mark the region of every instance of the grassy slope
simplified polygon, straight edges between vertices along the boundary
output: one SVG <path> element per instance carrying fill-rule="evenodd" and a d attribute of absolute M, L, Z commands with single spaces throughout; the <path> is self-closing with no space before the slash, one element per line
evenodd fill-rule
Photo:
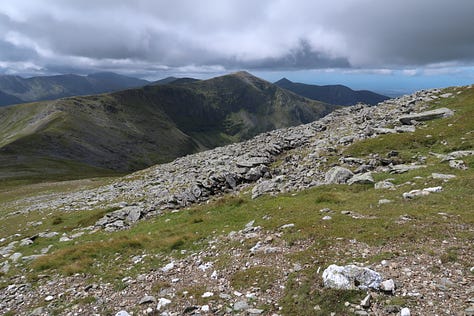
<path fill-rule="evenodd" d="M 389 252 L 373 253 L 361 260 L 368 263 L 398 256 L 402 253 L 427 253 L 442 260 L 458 260 L 455 253 L 472 252 L 474 219 L 472 206 L 474 202 L 474 156 L 463 158 L 469 167 L 467 171 L 455 170 L 431 156 L 429 152 L 447 152 L 459 149 L 473 149 L 474 113 L 474 90 L 470 89 L 453 99 L 446 99 L 435 103 L 434 107 L 446 106 L 456 110 L 456 115 L 452 118 L 428 122 L 425 127 L 412 134 L 385 135 L 354 144 L 345 153 L 357 156 L 375 152 L 385 156 L 389 150 L 396 150 L 409 160 L 422 156 L 427 156 L 428 167 L 397 175 L 383 173 L 375 175 L 377 180 L 392 178 L 394 183 L 402 185 L 394 190 L 374 190 L 372 185 L 335 185 L 318 187 L 294 194 L 275 197 L 265 196 L 252 201 L 247 192 L 238 197 L 228 197 L 205 206 L 199 206 L 177 213 L 168 214 L 136 225 L 129 231 L 107 234 L 102 232 L 81 237 L 70 243 L 54 243 L 54 252 L 33 263 L 33 271 L 28 273 L 32 278 L 35 274 L 55 271 L 63 275 L 82 272 L 109 280 L 119 280 L 126 275 L 143 272 L 164 262 L 152 257 L 137 269 L 126 272 L 114 259 L 118 252 L 124 257 L 146 253 L 170 254 L 179 257 L 179 249 L 201 249 L 207 247 L 207 241 L 218 234 L 226 234 L 233 230 L 240 230 L 248 221 L 253 220 L 265 230 L 274 231 L 283 224 L 294 223 L 296 227 L 284 233 L 282 237 L 289 245 L 301 242 L 309 243 L 309 247 L 291 255 L 290 260 L 312 267 L 291 274 L 281 304 L 285 315 L 301 315 L 314 314 L 313 306 L 318 305 L 322 308 L 321 315 L 333 310 L 345 314 L 342 302 L 346 300 L 356 302 L 363 293 L 353 292 L 323 291 L 315 289 L 314 285 L 320 283 L 320 277 L 315 271 L 317 266 L 325 266 L 332 262 L 347 263 L 353 259 L 342 252 L 335 251 L 333 245 L 337 245 L 336 238 L 351 239 L 366 243 L 370 247 L 382 247 Z M 107 211 L 98 209 L 92 211 L 61 214 L 53 211 L 46 217 L 42 214 L 19 215 L 8 218 L 2 225 L 0 237 L 19 232 L 26 236 L 47 229 L 67 232 L 76 227 L 87 226 Z M 403 200 L 401 194 L 412 189 L 443 185 L 443 192 L 411 200 Z M 430 248 L 429 243 L 439 244 L 443 239 L 457 238 L 463 246 L 452 250 L 449 254 L 440 252 L 436 247 Z M 34 245 L 19 250 L 25 254 L 35 253 L 49 244 L 52 240 L 38 240 Z M 432 172 L 456 174 L 456 178 L 446 182 L 430 178 Z M 322 221 L 319 210 L 326 207 L 335 211 L 332 221 Z M 369 217 L 355 220 L 339 213 L 343 210 L 350 210 Z M 43 217 L 44 224 L 40 227 L 33 227 L 20 224 Z M 407 215 L 414 220 L 402 224 L 395 224 L 401 215 Z M 391 204 L 377 205 L 380 198 L 393 200 Z M 461 269 L 469 269 L 472 262 L 460 261 Z M 247 247 L 256 241 L 250 240 L 239 247 Z M 446 221 L 439 213 L 447 213 L 450 219 Z M 30 267 L 18 267 L 26 273 Z M 224 255 L 215 261 L 228 260 Z M 241 287 L 246 285 L 236 280 L 237 284 Z M 225 245 L 222 252 L 227 254 Z"/>
<path fill-rule="evenodd" d="M 261 132 L 276 128 L 309 122 L 329 112 L 333 107 L 294 95 L 246 73 L 239 73 L 209 80 L 177 85 L 151 86 L 94 96 L 68 98 L 49 102 L 25 104 L 0 109 L 0 134 L 2 141 L 0 148 L 0 161 L 5 161 L 2 178 L 24 178 L 39 173 L 46 174 L 51 173 L 54 180 L 60 172 L 64 178 L 77 178 L 76 168 L 81 165 L 87 176 L 102 176 L 106 170 L 124 171 L 140 169 L 157 163 L 167 162 L 179 156 L 249 138 Z M 66 167 L 69 163 L 72 167 L 69 175 Z"/>

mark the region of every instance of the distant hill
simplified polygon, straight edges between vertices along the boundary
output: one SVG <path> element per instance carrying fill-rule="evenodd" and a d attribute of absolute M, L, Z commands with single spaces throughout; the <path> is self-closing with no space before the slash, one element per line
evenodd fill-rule
<path fill-rule="evenodd" d="M 37 103 L 21 104 L 0 108 L 0 162 L 8 163 L 7 171 L 37 172 L 34 166 L 41 166 L 41 173 L 55 172 L 70 165 L 76 168 L 99 168 L 118 171 L 135 170 L 158 163 L 166 162 L 183 155 L 246 139 L 265 131 L 310 122 L 332 111 L 335 106 L 304 98 L 244 72 L 211 79 L 180 84 L 152 85 L 101 95 L 74 97 Z"/>
<path fill-rule="evenodd" d="M 23 78 L 18 76 L 4 75 L 0 75 L 0 105 L 4 105 L 54 99 L 72 96 L 96 94 L 109 92 L 143 86 L 150 83 L 148 81 L 107 72 L 97 73 L 86 76 L 72 75 L 43 76 L 28 78 Z"/>
<path fill-rule="evenodd" d="M 1 91 L 0 92 L 0 106 L 4 106 L 5 105 L 21 103 L 23 101 L 18 98 L 12 95 L 10 95 Z"/>
<path fill-rule="evenodd" d="M 172 77 L 167 77 L 163 79 L 151 83 L 151 85 L 155 85 L 174 84 L 182 84 L 189 83 L 197 81 L 201 81 L 199 79 L 191 78 L 180 78 L 174 77 L 170 76 Z"/>
<path fill-rule="evenodd" d="M 293 82 L 285 78 L 284 78 L 274 83 L 275 85 L 311 99 L 333 104 L 341 105 L 345 106 L 352 105 L 359 103 L 374 105 L 385 100 L 389 99 L 389 97 L 365 90 L 355 91 L 343 85 L 325 85 L 323 86 L 298 83 Z"/>

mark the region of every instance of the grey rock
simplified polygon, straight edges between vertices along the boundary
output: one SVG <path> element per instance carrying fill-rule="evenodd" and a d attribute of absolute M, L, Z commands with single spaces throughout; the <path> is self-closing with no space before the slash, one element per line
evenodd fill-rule
<path fill-rule="evenodd" d="M 135 206 L 130 206 L 132 207 L 128 207 L 125 209 L 121 209 L 125 211 L 126 211 L 127 215 L 126 214 L 126 219 L 129 223 L 133 223 L 139 220 L 141 216 L 142 213 L 140 208 Z"/>
<path fill-rule="evenodd" d="M 348 169 L 342 167 L 336 166 L 332 168 L 325 174 L 325 183 L 330 184 L 341 184 L 346 183 L 349 179 L 353 177 L 354 174 Z"/>
<path fill-rule="evenodd" d="M 446 156 L 446 160 L 450 160 L 462 158 L 462 157 L 474 155 L 474 150 L 465 150 L 463 151 L 456 151 L 452 152 L 447 155 Z"/>
<path fill-rule="evenodd" d="M 399 126 L 395 127 L 395 131 L 399 133 L 411 132 L 415 132 L 416 131 L 416 127 L 412 125 L 401 125 L 403 126 Z"/>
<path fill-rule="evenodd" d="M 36 255 L 24 256 L 21 258 L 23 262 L 24 261 L 32 261 L 37 259 L 38 258 L 43 256 L 42 254 L 40 255 Z"/>
<path fill-rule="evenodd" d="M 248 303 L 245 301 L 236 301 L 233 306 L 233 310 L 238 311 L 247 310 L 249 307 Z"/>
<path fill-rule="evenodd" d="M 450 160 L 449 162 L 449 166 L 452 168 L 462 170 L 467 170 L 468 168 L 463 160 Z"/>
<path fill-rule="evenodd" d="M 29 315 L 30 316 L 39 316 L 48 315 L 48 313 L 46 313 L 44 307 L 38 307 L 36 308 L 32 311 L 31 312 Z"/>
<path fill-rule="evenodd" d="M 412 124 L 412 121 L 424 121 L 436 119 L 449 117 L 454 115 L 453 111 L 447 108 L 439 108 L 439 109 L 428 111 L 412 114 L 401 116 L 398 120 L 403 124 L 409 125 Z"/>
<path fill-rule="evenodd" d="M 394 293 L 395 289 L 395 283 L 392 278 L 387 280 L 383 281 L 380 286 L 380 290 L 385 292 L 389 292 Z"/>
<path fill-rule="evenodd" d="M 400 306 L 394 305 L 388 305 L 384 308 L 384 312 L 388 314 L 394 313 L 398 313 L 400 310 L 401 309 Z"/>
<path fill-rule="evenodd" d="M 411 314 L 410 309 L 405 307 L 401 309 L 400 312 L 400 316 L 410 316 Z"/>
<path fill-rule="evenodd" d="M 252 199 L 254 199 L 260 196 L 265 193 L 271 192 L 275 190 L 277 186 L 276 183 L 271 180 L 266 180 L 256 184 L 252 190 Z"/>
<path fill-rule="evenodd" d="M 17 253 L 19 252 L 15 253 L 11 255 L 10 255 L 9 259 L 12 260 L 13 263 L 15 263 L 22 257 L 22 253 Z"/>
<path fill-rule="evenodd" d="M 474 316 L 474 306 L 471 306 L 466 309 L 464 311 L 465 316 Z"/>
<path fill-rule="evenodd" d="M 354 312 L 354 315 L 363 316 L 367 316 L 369 315 L 366 311 L 362 310 L 358 310 Z"/>
<path fill-rule="evenodd" d="M 394 187 L 394 184 L 389 181 L 385 180 L 381 181 L 380 181 L 376 183 L 375 182 L 374 188 L 377 189 L 389 189 Z"/>
<path fill-rule="evenodd" d="M 263 313 L 265 311 L 261 309 L 252 308 L 250 308 L 246 310 L 247 314 L 250 315 L 259 315 Z"/>
<path fill-rule="evenodd" d="M 372 184 L 375 182 L 372 176 L 372 173 L 370 172 L 366 172 L 368 173 L 358 174 L 355 175 L 347 181 L 347 184 L 351 185 L 354 184 Z"/>
<path fill-rule="evenodd" d="M 10 271 L 10 265 L 8 261 L 5 261 L 0 264 L 1 268 L 0 267 L 0 272 L 6 274 Z"/>
<path fill-rule="evenodd" d="M 57 232 L 43 232 L 38 234 L 38 237 L 45 238 L 52 238 L 59 235 L 59 233 Z"/>
<path fill-rule="evenodd" d="M 397 174 L 405 173 L 406 172 L 417 169 L 427 167 L 424 165 L 406 165 L 402 164 L 400 165 L 395 165 L 391 167 L 390 173 Z"/>
<path fill-rule="evenodd" d="M 440 179 L 447 180 L 451 179 L 456 178 L 456 176 L 451 174 L 432 173 L 432 178 L 435 179 Z"/>
<path fill-rule="evenodd" d="M 33 240 L 30 239 L 30 238 L 26 238 L 21 240 L 19 245 L 22 246 L 26 246 L 30 245 L 34 243 Z"/>
<path fill-rule="evenodd" d="M 373 132 L 377 134 L 392 134 L 398 132 L 394 129 L 386 128 L 373 128 Z"/>
<path fill-rule="evenodd" d="M 145 304 L 156 303 L 156 301 L 157 301 L 155 297 L 150 295 L 146 295 L 141 299 L 140 299 L 139 303 L 140 305 Z"/>
<path fill-rule="evenodd" d="M 362 300 L 361 301 L 360 306 L 362 306 L 364 308 L 369 308 L 371 305 L 371 300 L 372 298 L 370 293 L 368 294 L 367 294 L 365 298 Z"/>
<path fill-rule="evenodd" d="M 382 276 L 378 273 L 370 269 L 363 267 L 359 267 L 354 265 L 340 266 L 332 264 L 323 271 L 323 278 L 324 286 L 326 287 L 338 289 L 358 289 L 365 290 L 370 288 L 378 290 L 382 281 Z"/>
<path fill-rule="evenodd" d="M 379 205 L 391 203 L 394 201 L 387 199 L 380 199 L 378 202 Z"/>

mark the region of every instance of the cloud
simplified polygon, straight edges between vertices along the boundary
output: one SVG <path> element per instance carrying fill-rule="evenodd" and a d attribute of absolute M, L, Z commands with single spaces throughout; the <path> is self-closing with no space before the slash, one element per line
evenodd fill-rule
<path fill-rule="evenodd" d="M 472 65 L 474 60 L 474 0 L 443 1 L 421 0 L 414 1 L 342 0 L 333 2 L 310 0 L 262 0 L 258 1 L 242 0 L 215 1 L 209 0 L 193 1 L 189 0 L 159 1 L 135 0 L 70 1 L 52 0 L 17 0 L 3 3 L 0 9 L 0 62 L 11 67 L 10 72 L 21 71 L 14 65 L 29 64 L 30 68 L 46 72 L 90 72 L 96 70 L 108 70 L 135 73 L 170 72 L 179 71 L 205 72 L 231 69 L 284 70 L 341 68 L 364 69 L 390 72 L 394 69 L 412 69 L 445 63 Z"/>

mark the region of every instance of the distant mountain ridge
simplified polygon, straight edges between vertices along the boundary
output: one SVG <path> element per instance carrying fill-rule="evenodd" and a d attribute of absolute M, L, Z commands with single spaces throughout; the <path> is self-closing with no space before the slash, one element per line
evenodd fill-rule
<path fill-rule="evenodd" d="M 313 85 L 293 82 L 283 77 L 282 79 L 274 83 L 275 85 L 311 99 L 333 104 L 346 106 L 361 103 L 374 105 L 385 100 L 390 99 L 389 97 L 365 90 L 355 91 L 343 85 L 323 85 L 325 86 Z"/>
<path fill-rule="evenodd" d="M 143 86 L 150 83 L 149 81 L 130 77 L 108 72 L 103 72 L 83 76 L 71 74 L 51 76 L 43 76 L 28 78 L 23 78 L 18 76 L 6 75 L 0 75 L 0 106 L 5 105 L 46 100 L 51 100 L 70 96 L 87 95 L 111 92 L 131 88 Z"/>
<path fill-rule="evenodd" d="M 334 110 L 335 106 L 304 98 L 244 72 L 180 84 L 151 85 L 107 94 L 67 98 L 51 101 L 16 105 L 0 108 L 0 180 L 4 171 L 12 175 L 12 170 L 39 172 L 34 166 L 41 166 L 41 173 L 55 172 L 61 167 L 71 164 L 80 165 L 82 169 L 95 168 L 119 171 L 137 170 L 154 164 L 170 161 L 184 155 L 251 138 L 256 134 L 274 129 L 298 125 L 316 120 Z"/>

